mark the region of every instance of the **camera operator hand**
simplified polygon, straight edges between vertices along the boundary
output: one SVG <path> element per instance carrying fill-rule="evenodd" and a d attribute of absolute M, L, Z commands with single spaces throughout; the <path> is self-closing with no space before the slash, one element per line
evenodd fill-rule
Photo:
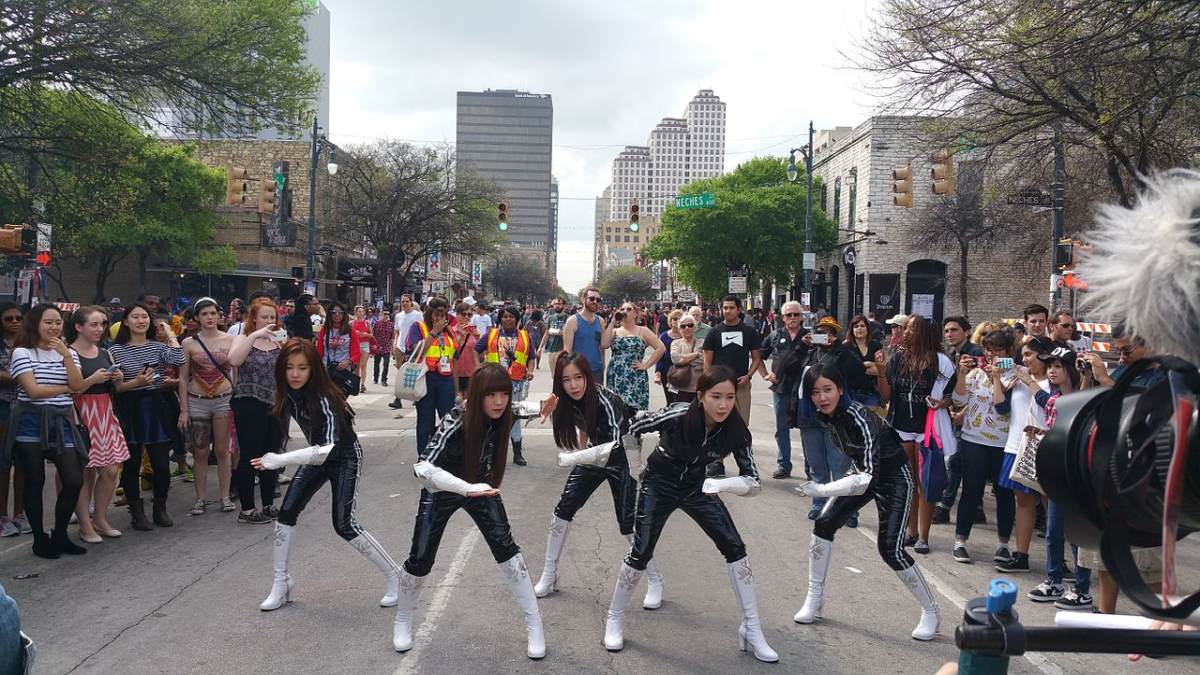
<path fill-rule="evenodd" d="M 1155 620 L 1148 629 L 1152 630 L 1173 631 L 1187 631 L 1191 632 L 1200 631 L 1200 627 L 1180 624 L 1157 620 Z M 1141 654 L 1129 654 L 1128 659 L 1134 662 L 1138 661 L 1145 655 Z"/>
<path fill-rule="evenodd" d="M 1079 359 L 1090 365 L 1093 376 L 1097 385 L 1104 386 L 1112 386 L 1115 382 L 1109 375 L 1106 364 L 1099 354 L 1095 352 L 1089 352 L 1080 355 Z"/>

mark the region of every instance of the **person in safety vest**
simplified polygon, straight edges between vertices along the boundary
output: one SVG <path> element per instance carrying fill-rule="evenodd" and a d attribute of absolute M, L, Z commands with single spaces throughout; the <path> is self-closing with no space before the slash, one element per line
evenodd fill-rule
<path fill-rule="evenodd" d="M 406 338 L 405 350 L 409 355 L 420 346 L 426 368 L 426 395 L 416 402 L 418 452 L 424 451 L 438 421 L 454 407 L 457 394 L 456 389 L 457 379 L 454 373 L 454 362 L 460 346 L 454 337 L 448 315 L 448 302 L 443 298 L 434 296 L 428 300 L 422 321 L 414 322 Z"/>
<path fill-rule="evenodd" d="M 528 395 L 529 383 L 533 378 L 533 370 L 528 366 L 533 347 L 527 332 L 517 326 L 521 316 L 520 309 L 512 305 L 506 305 L 499 310 L 499 327 L 490 328 L 485 337 L 476 343 L 476 351 L 485 355 L 484 360 L 490 363 L 497 363 L 507 370 L 512 381 L 512 402 L 524 401 Z M 527 463 L 522 454 L 522 433 L 520 424 L 514 424 L 511 431 L 514 465 L 525 466 Z"/>

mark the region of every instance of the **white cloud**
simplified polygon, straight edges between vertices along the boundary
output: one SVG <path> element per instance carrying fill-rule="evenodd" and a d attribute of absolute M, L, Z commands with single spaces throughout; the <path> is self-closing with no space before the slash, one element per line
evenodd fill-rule
<path fill-rule="evenodd" d="M 871 111 L 872 99 L 861 88 L 862 78 L 838 52 L 851 52 L 854 38 L 861 36 L 873 0 L 841 2 L 750 0 L 734 3 L 721 0 L 584 1 L 530 0 L 507 3 L 461 0 L 450 3 L 396 3 L 385 0 L 324 0 L 331 12 L 331 137 L 341 144 L 386 137 L 438 142 L 455 138 L 455 93 L 460 90 L 518 88 L 553 95 L 555 108 L 554 171 L 560 186 L 559 283 L 573 292 L 590 280 L 594 198 L 607 186 L 610 161 L 624 144 L 642 144 L 661 117 L 679 115 L 697 90 L 711 87 L 728 105 L 726 170 L 756 155 L 779 154 L 802 142 L 809 118 L 819 127 L 858 124 Z"/>

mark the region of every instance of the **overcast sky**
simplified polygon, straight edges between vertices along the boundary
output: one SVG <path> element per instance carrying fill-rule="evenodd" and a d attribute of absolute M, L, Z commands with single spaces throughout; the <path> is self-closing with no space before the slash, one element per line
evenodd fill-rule
<path fill-rule="evenodd" d="M 594 200 L 608 183 L 611 160 L 625 144 L 646 144 L 649 132 L 662 117 L 679 115 L 698 89 L 710 88 L 727 103 L 727 171 L 757 155 L 782 154 L 803 142 L 810 117 L 818 128 L 861 123 L 875 106 L 864 80 L 838 52 L 852 52 L 854 39 L 863 34 L 873 0 L 845 0 L 841 2 L 741 0 L 605 0 L 549 0 L 414 2 L 387 0 L 323 0 L 331 12 L 331 136 L 339 145 L 388 138 L 429 142 L 454 141 L 456 91 L 513 88 L 552 95 L 554 107 L 553 172 L 560 184 L 558 277 L 562 286 L 573 293 L 591 279 Z"/>

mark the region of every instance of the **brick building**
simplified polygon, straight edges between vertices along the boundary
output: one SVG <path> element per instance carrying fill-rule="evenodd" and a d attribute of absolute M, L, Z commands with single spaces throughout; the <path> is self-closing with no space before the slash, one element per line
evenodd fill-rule
<path fill-rule="evenodd" d="M 824 306 L 844 323 L 855 313 L 875 311 L 880 321 L 895 314 L 919 312 L 937 319 L 962 312 L 958 281 L 960 265 L 957 251 L 920 249 L 913 241 L 921 204 L 940 198 L 931 191 L 930 164 L 935 148 L 927 147 L 918 134 L 921 118 L 876 116 L 853 128 L 842 127 L 819 133 L 815 139 L 813 174 L 824 183 L 813 199 L 839 227 L 839 247 L 817 257 L 818 283 L 814 287 L 813 306 Z M 1024 240 L 998 246 L 987 252 L 971 252 L 968 258 L 968 288 L 970 312 L 972 321 L 1017 316 L 1022 308 L 1034 300 L 1044 302 L 1048 290 L 1045 276 L 1014 274 L 1009 261 L 1029 244 Z M 894 207 L 892 169 L 907 166 L 912 167 L 914 208 Z M 776 288 L 776 304 L 786 297 L 788 289 Z M 1030 237 L 1049 236 L 1048 215 L 1046 232 L 1030 232 Z M 844 255 L 853 246 L 854 256 Z M 959 163 L 971 158 L 958 156 Z"/>

